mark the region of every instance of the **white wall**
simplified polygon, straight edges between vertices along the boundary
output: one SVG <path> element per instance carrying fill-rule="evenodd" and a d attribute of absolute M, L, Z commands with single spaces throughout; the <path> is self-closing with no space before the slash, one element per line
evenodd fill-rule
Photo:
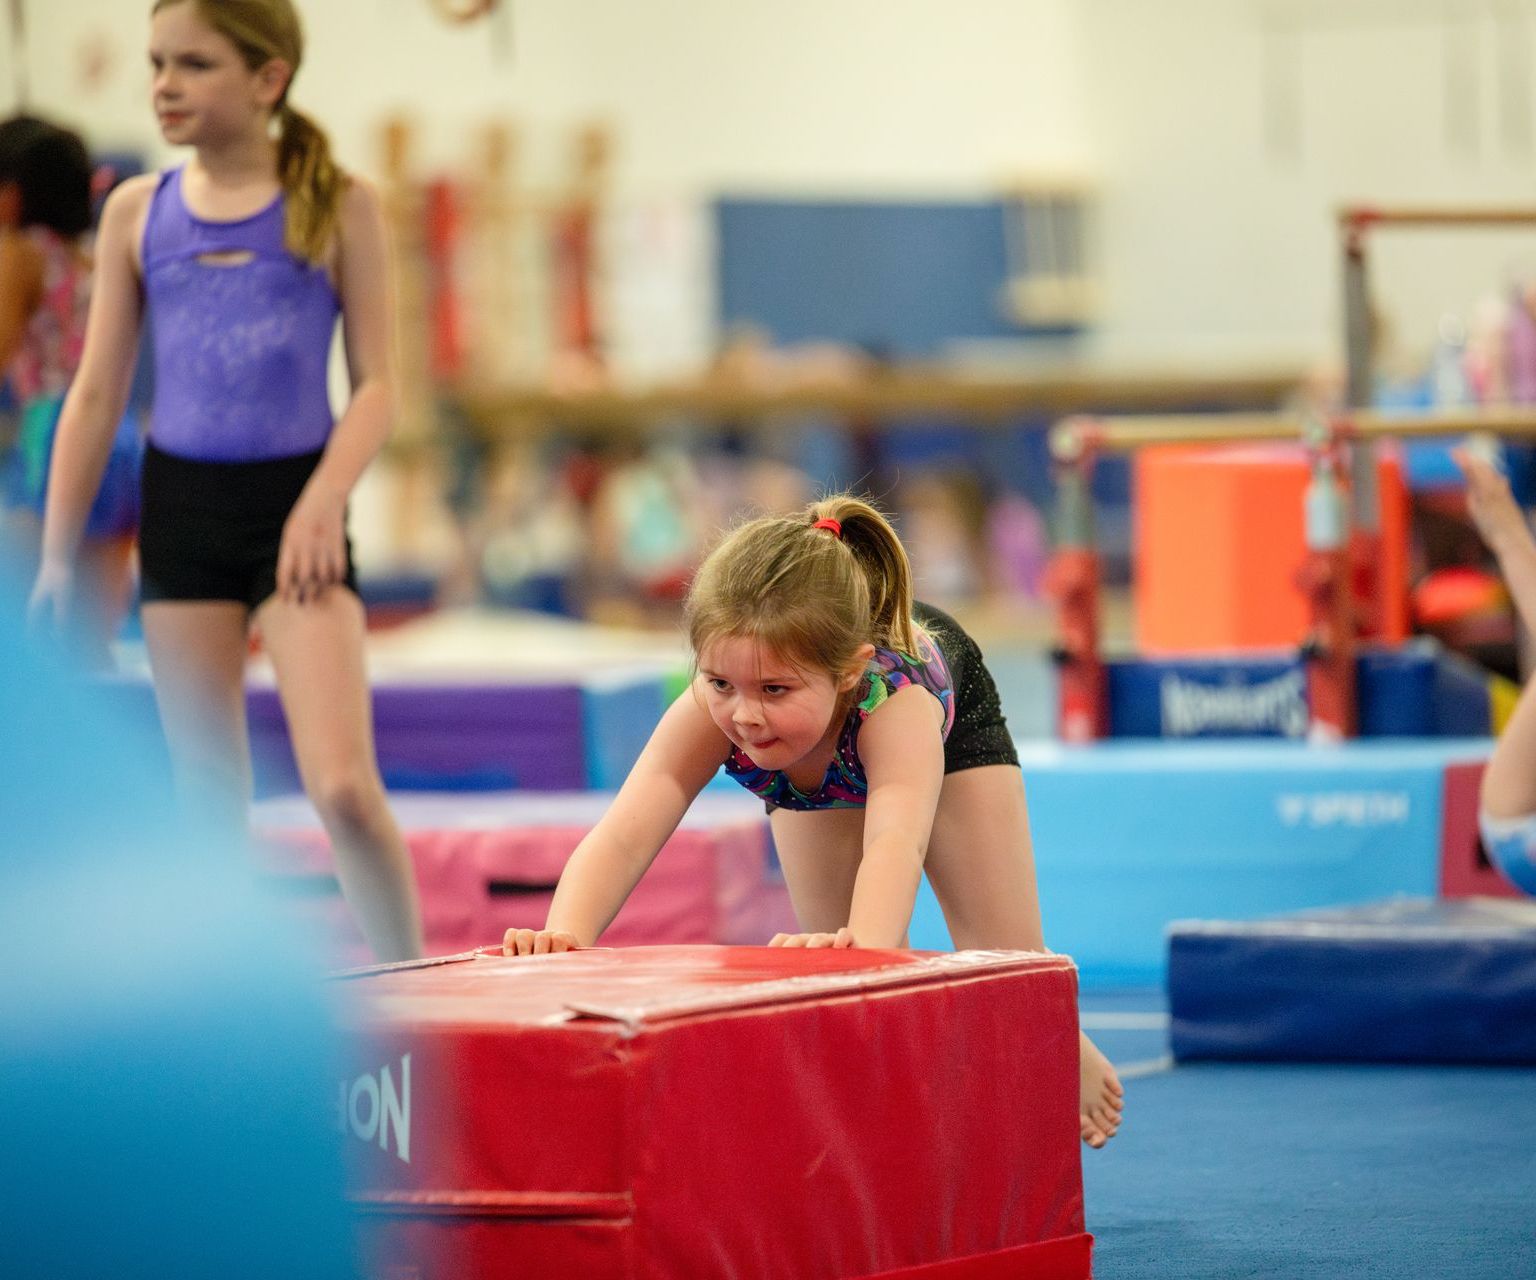
<path fill-rule="evenodd" d="M 1536 201 L 1536 105 L 1531 101 L 1532 0 L 966 0 L 513 0 L 514 49 L 498 54 L 496 27 L 450 29 L 431 16 L 425 0 L 306 0 L 311 50 L 294 95 L 332 128 L 345 161 L 375 170 L 374 125 L 401 107 L 420 118 L 427 161 L 448 166 L 469 153 L 469 126 L 499 114 L 523 125 L 526 181 L 544 187 L 560 180 L 569 135 L 582 119 L 605 116 L 619 127 L 618 187 L 632 197 L 686 200 L 719 192 L 979 194 L 1023 170 L 1097 174 L 1104 187 L 1105 338 L 1138 350 L 1331 351 L 1336 344 L 1337 266 L 1331 211 L 1341 202 Z M 35 104 L 75 121 L 98 143 L 156 145 L 144 97 L 141 0 L 28 0 Z M 1374 242 L 1382 294 L 1405 346 L 1426 344 L 1442 310 L 1461 310 L 1517 272 L 1536 271 L 1536 235 L 1398 232 Z M 82 50 L 112 47 L 116 67 L 99 87 L 82 88 Z M 0 77 L 9 73 L 9 47 L 0 39 Z"/>
<path fill-rule="evenodd" d="M 373 166 L 373 126 L 385 113 L 404 107 L 421 119 L 430 155 L 448 164 L 467 151 L 466 124 L 500 114 L 524 122 L 534 179 L 558 176 L 567 132 L 586 117 L 607 117 L 623 132 L 618 178 L 625 189 L 711 192 L 722 189 L 978 190 L 1027 166 L 1082 167 L 1088 156 L 1072 0 L 529 0 L 514 0 L 511 56 L 498 52 L 496 24 L 451 29 L 433 16 L 425 0 L 309 0 L 303 7 L 311 47 L 294 96 L 330 126 L 345 156 L 364 170 Z M 127 0 L 28 0 L 35 106 L 67 116 L 98 141 L 154 143 L 145 97 L 143 5 Z M 102 88 L 82 93 L 79 50 L 90 40 L 116 48 L 116 71 Z"/>
<path fill-rule="evenodd" d="M 1106 175 L 1104 243 L 1112 331 L 1131 345 L 1162 343 L 1163 336 L 1210 345 L 1331 351 L 1337 346 L 1339 267 L 1333 211 L 1343 203 L 1424 204 L 1536 203 L 1536 96 L 1511 54 L 1532 57 L 1532 5 L 1463 0 L 1456 5 L 1382 0 L 1087 0 L 1082 9 L 1091 135 Z M 1381 232 L 1369 240 L 1378 297 L 1403 348 L 1427 347 L 1442 311 L 1467 313 L 1480 294 L 1500 287 L 1512 274 L 1536 273 L 1535 229 L 1519 232 Z"/>

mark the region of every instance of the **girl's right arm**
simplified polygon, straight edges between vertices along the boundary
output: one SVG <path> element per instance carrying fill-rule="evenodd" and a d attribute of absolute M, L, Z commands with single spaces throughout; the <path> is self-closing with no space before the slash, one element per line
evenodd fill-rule
<path fill-rule="evenodd" d="M 607 812 L 577 847 L 563 871 L 543 930 L 508 929 L 503 943 L 505 955 L 537 954 L 593 945 L 617 913 L 693 801 L 729 754 L 730 742 L 709 717 L 690 686 L 667 710 Z"/>
<path fill-rule="evenodd" d="M 66 397 L 55 438 L 46 503 L 41 563 L 31 605 L 34 615 L 49 614 L 60 623 L 67 613 L 72 586 L 72 566 L 131 386 L 140 332 L 142 301 L 137 245 L 149 199 L 159 178 L 154 174 L 128 180 L 108 197 L 96 246 L 95 268 L 82 362 Z"/>

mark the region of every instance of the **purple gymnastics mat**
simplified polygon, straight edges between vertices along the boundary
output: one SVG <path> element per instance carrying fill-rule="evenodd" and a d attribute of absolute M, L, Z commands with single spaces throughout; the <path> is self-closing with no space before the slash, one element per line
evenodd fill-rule
<path fill-rule="evenodd" d="M 453 679 L 391 679 L 375 682 L 371 689 L 377 757 L 386 784 L 391 790 L 562 791 L 618 787 L 663 711 L 663 675 L 653 667 L 633 667 L 576 675 L 538 674 L 517 678 L 501 674 Z M 278 691 L 269 681 L 254 678 L 247 686 L 247 714 L 258 796 L 295 792 L 300 784 Z M 107 696 L 152 709 L 153 691 L 144 677 L 121 677 L 108 682 Z"/>
<path fill-rule="evenodd" d="M 376 750 L 386 786 L 393 790 L 470 789 L 578 790 L 588 785 L 584 723 L 584 690 L 577 684 L 392 684 L 375 686 L 372 692 Z M 253 758 L 259 761 L 263 795 L 296 789 L 299 781 L 277 688 L 253 686 L 247 690 L 247 710 Z"/>
<path fill-rule="evenodd" d="M 495 610 L 441 610 L 408 624 L 367 634 L 366 651 L 379 764 L 390 790 L 562 791 L 618 788 L 662 713 L 665 684 L 686 666 L 681 635 L 604 627 L 544 616 Z M 258 796 L 296 791 L 299 782 L 271 666 L 258 657 L 247 675 L 247 708 Z M 153 705 L 146 661 L 138 671 L 109 680 L 103 696 Z"/>

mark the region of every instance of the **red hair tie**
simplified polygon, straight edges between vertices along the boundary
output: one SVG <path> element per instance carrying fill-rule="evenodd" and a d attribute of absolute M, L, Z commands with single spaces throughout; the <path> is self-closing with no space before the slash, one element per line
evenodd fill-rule
<path fill-rule="evenodd" d="M 817 520 L 813 523 L 812 527 L 816 529 L 829 529 L 837 539 L 842 540 L 842 528 L 841 524 L 838 520 L 830 518 L 825 518 Z"/>

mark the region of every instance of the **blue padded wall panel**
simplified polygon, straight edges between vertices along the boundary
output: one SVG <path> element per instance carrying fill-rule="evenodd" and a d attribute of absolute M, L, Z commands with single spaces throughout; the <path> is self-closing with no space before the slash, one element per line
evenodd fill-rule
<path fill-rule="evenodd" d="M 1077 960 L 1086 982 L 1157 981 L 1164 971 L 1168 923 L 1185 917 L 1235 919 L 1405 894 L 1433 895 L 1439 874 L 1444 773 L 1452 761 L 1486 759 L 1489 740 L 1428 739 L 1413 741 L 1372 740 L 1321 748 L 1281 740 L 1133 743 L 1109 742 L 1081 748 L 1045 743 L 1020 744 L 1046 945 Z M 925 885 L 909 933 L 915 947 L 941 949 L 950 943 L 938 905 Z"/>
<path fill-rule="evenodd" d="M 1015 336 L 1026 331 L 1006 319 L 999 300 L 1009 270 L 1005 254 L 1003 205 L 997 201 L 902 202 L 777 200 L 729 198 L 716 203 L 721 327 L 748 324 L 765 329 L 777 344 L 830 340 L 851 344 L 893 358 L 933 356 L 951 339 Z"/>

